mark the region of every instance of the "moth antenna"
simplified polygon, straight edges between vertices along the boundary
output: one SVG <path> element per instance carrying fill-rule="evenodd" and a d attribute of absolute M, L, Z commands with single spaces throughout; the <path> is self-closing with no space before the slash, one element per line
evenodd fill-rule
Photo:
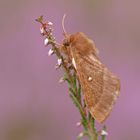
<path fill-rule="evenodd" d="M 63 34 L 66 38 L 67 37 L 67 33 L 65 29 L 64 23 L 65 23 L 66 14 L 64 14 L 62 20 L 62 26 Z"/>

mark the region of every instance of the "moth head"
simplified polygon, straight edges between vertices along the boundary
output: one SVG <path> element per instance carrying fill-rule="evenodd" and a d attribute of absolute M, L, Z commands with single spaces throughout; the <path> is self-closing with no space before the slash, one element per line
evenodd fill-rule
<path fill-rule="evenodd" d="M 66 47 L 70 46 L 74 39 L 74 36 L 72 35 L 68 35 L 64 38 L 63 43 L 63 45 Z"/>
<path fill-rule="evenodd" d="M 95 46 L 94 42 L 90 39 L 83 33 L 82 32 L 78 32 L 76 33 L 75 33 L 71 35 L 66 36 L 64 40 L 63 41 L 63 45 L 67 48 L 75 48 L 76 52 L 81 54 L 84 55 L 88 55 L 92 54 L 97 55 L 98 53 L 98 51 L 96 47 Z"/>
<path fill-rule="evenodd" d="M 66 15 L 64 14 L 62 21 L 62 25 L 63 33 L 64 37 L 65 37 L 63 41 L 63 48 L 68 49 L 72 48 L 74 47 L 77 53 L 81 53 L 83 55 L 88 55 L 92 54 L 96 55 L 97 54 L 97 50 L 93 41 L 88 38 L 85 34 L 81 32 L 77 32 L 77 33 L 71 35 L 67 34 L 67 33 L 64 26 L 64 22 Z"/>
<path fill-rule="evenodd" d="M 64 46 L 66 47 L 70 46 L 70 39 L 71 38 L 68 37 L 64 38 L 63 43 Z"/>

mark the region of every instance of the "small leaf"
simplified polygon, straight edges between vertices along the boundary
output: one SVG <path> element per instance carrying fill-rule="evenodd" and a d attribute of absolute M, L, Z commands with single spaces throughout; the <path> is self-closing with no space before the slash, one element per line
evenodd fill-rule
<path fill-rule="evenodd" d="M 42 21 L 43 23 L 43 15 L 39 16 L 36 20 L 36 21 L 41 23 Z"/>

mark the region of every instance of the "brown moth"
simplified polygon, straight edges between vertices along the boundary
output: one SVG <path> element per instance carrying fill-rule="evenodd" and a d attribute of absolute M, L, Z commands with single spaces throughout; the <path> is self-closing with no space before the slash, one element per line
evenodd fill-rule
<path fill-rule="evenodd" d="M 72 63 L 76 71 L 79 82 L 80 82 L 84 98 L 86 104 L 90 113 L 95 120 L 101 123 L 107 118 L 111 111 L 113 107 L 113 106 L 117 99 L 120 93 L 120 82 L 118 78 L 101 62 L 98 56 L 98 52 L 93 41 L 88 38 L 85 34 L 81 32 L 78 32 L 72 35 L 66 35 L 65 33 L 65 38 L 63 42 L 63 47 L 64 53 L 69 56 L 68 57 Z"/>

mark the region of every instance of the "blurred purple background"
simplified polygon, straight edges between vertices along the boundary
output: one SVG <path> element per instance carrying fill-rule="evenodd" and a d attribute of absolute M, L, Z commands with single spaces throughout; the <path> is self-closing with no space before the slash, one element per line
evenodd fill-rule
<path fill-rule="evenodd" d="M 121 95 L 109 117 L 106 122 L 109 134 L 106 140 L 140 140 L 139 130 L 140 132 L 140 85 L 140 77 L 139 73 L 140 69 L 140 26 L 140 7 L 139 9 L 140 1 L 136 0 L 108 0 L 104 1 L 100 0 L 88 0 L 84 1 L 80 0 L 49 0 L 0 0 L 0 140 L 74 140 L 80 131 L 80 128 L 76 128 L 76 124 L 79 120 L 79 114 L 69 98 L 66 84 L 58 84 L 58 81 L 62 74 L 61 70 L 56 71 L 54 68 L 56 61 L 55 57 L 47 57 L 48 48 L 43 47 L 43 41 L 39 31 L 39 24 L 35 22 L 35 18 L 43 14 L 45 18 L 53 22 L 55 30 L 54 32 L 58 41 L 62 39 L 62 35 L 61 20 L 64 13 L 67 13 L 66 24 L 65 24 L 68 33 L 73 33 L 78 31 L 82 31 L 95 41 L 96 45 L 100 52 L 100 56 L 103 62 L 115 73 L 121 78 Z"/>

